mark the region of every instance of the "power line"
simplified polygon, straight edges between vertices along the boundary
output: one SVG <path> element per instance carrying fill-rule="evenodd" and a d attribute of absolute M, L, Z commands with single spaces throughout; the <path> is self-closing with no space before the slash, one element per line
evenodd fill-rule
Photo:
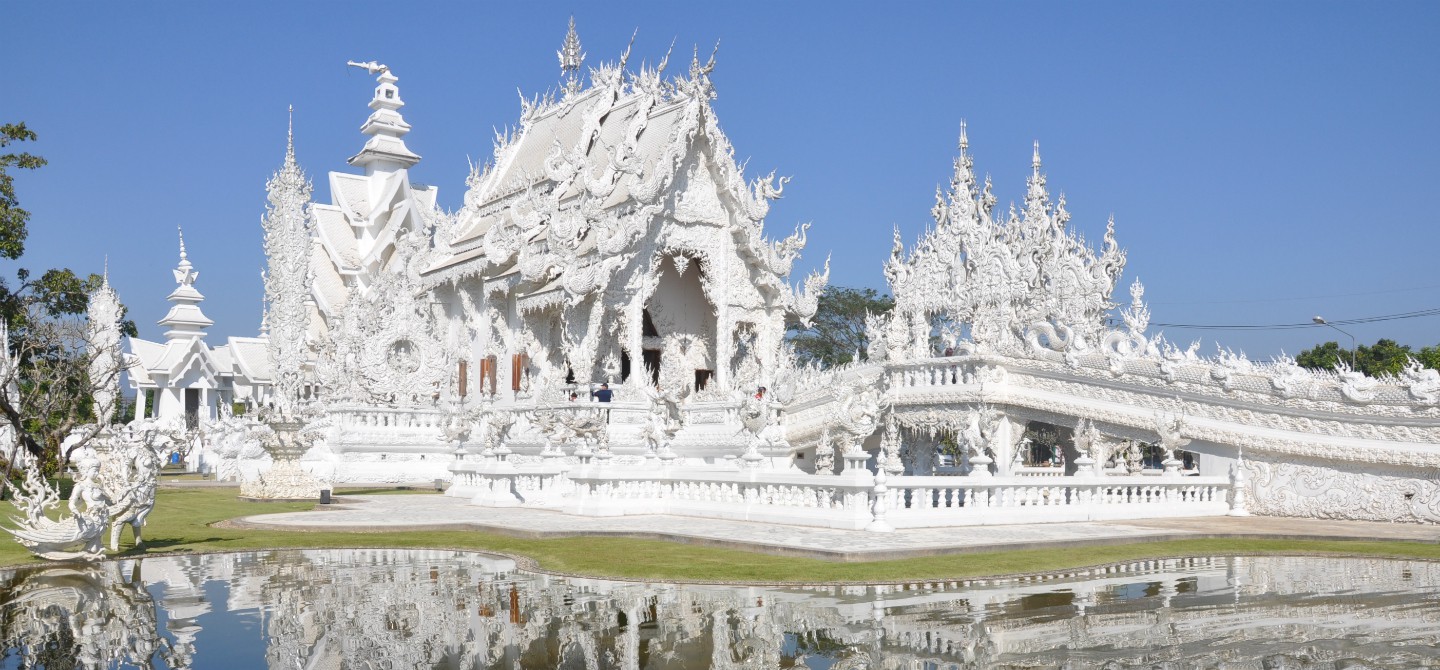
<path fill-rule="evenodd" d="M 1277 324 L 1193 324 L 1151 323 L 1152 326 L 1168 328 L 1208 330 L 1286 330 L 1322 327 L 1326 324 L 1319 324 L 1312 322 Z M 1395 314 L 1337 320 L 1326 320 L 1330 325 L 1354 325 L 1435 316 L 1440 316 L 1440 308 L 1432 308 Z"/>
<path fill-rule="evenodd" d="M 1193 305 L 1216 304 L 1237 304 L 1281 302 L 1365 296 L 1436 289 L 1440 289 L 1440 284 L 1434 285 L 1348 293 L 1287 297 L 1226 300 L 1178 301 L 1154 301 L 1148 304 L 1155 305 Z"/>

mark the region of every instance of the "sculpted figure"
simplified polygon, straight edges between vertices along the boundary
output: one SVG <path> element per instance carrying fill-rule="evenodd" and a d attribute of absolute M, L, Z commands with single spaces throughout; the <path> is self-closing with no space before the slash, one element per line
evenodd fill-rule
<path fill-rule="evenodd" d="M 16 529 L 6 529 L 16 540 L 40 557 L 55 560 L 71 560 L 75 559 L 96 560 L 104 557 L 103 536 L 109 521 L 111 502 L 98 480 L 100 461 L 92 455 L 87 455 L 78 462 L 76 480 L 68 506 L 71 515 L 55 522 L 42 514 L 33 522 L 29 521 L 34 515 L 32 510 L 26 510 L 26 519 L 15 518 Z M 38 477 L 38 465 L 32 462 L 27 468 L 36 470 Z"/>
<path fill-rule="evenodd" d="M 669 447 L 682 425 L 679 404 L 683 396 L 680 392 L 644 387 L 650 403 L 649 411 L 641 435 L 650 454 L 659 455 L 669 452 Z"/>

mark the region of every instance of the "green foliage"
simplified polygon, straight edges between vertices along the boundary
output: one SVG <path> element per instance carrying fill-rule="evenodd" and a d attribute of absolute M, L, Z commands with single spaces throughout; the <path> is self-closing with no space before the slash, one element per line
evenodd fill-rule
<path fill-rule="evenodd" d="M 852 361 L 859 350 L 862 354 L 868 343 L 865 330 L 866 314 L 885 314 L 893 310 L 894 302 L 890 295 L 881 294 L 871 288 L 859 289 L 831 286 L 818 300 L 818 308 L 811 327 L 805 328 L 797 323 L 787 324 L 787 335 L 799 359 L 804 362 L 817 361 L 827 366 L 841 365 Z"/>
<path fill-rule="evenodd" d="M 88 361 L 82 323 L 74 317 L 87 311 L 89 295 L 105 280 L 99 275 L 80 276 L 68 269 L 51 269 L 35 274 L 24 268 L 17 268 L 12 282 L 0 278 L 0 317 L 9 328 L 11 354 L 19 360 L 19 366 L 0 381 L 0 387 L 19 389 L 19 399 L 0 393 L 0 421 L 15 429 L 18 441 L 51 471 L 63 457 L 57 458 L 60 442 L 78 424 L 95 421 L 91 407 Z M 38 169 L 46 164 L 45 159 L 26 152 L 0 153 L 0 259 L 19 260 L 25 250 L 30 213 L 19 206 L 11 169 Z M 0 150 L 15 142 L 36 141 L 37 135 L 21 123 L 0 125 Z M 122 320 L 122 334 L 133 336 L 138 332 L 132 320 Z M 6 463 L 3 472 L 8 476 L 13 465 Z"/>
<path fill-rule="evenodd" d="M 1302 367 L 1313 369 L 1335 370 L 1338 366 L 1339 361 L 1343 360 L 1349 362 L 1350 352 L 1341 348 L 1337 342 L 1331 341 L 1310 349 L 1303 350 L 1296 357 L 1296 364 Z"/>
<path fill-rule="evenodd" d="M 1354 352 L 1355 368 L 1369 376 L 1396 375 L 1408 365 L 1409 359 L 1414 358 L 1424 367 L 1440 369 L 1440 345 L 1422 348 L 1419 352 L 1412 351 L 1410 345 L 1401 345 L 1391 339 L 1380 339 L 1373 345 L 1359 345 Z M 1333 340 L 1300 352 L 1296 359 L 1297 364 L 1305 368 L 1329 370 L 1335 370 L 1341 361 L 1348 365 L 1353 353 Z"/>
<path fill-rule="evenodd" d="M 1422 366 L 1433 369 L 1440 369 L 1440 345 L 1423 347 L 1419 352 L 1416 352 L 1415 357 L 1418 359 Z"/>
<path fill-rule="evenodd" d="M 9 174 L 9 168 L 28 169 L 38 169 L 46 164 L 45 159 L 25 152 L 0 154 L 0 257 L 12 260 L 18 259 L 23 254 L 29 216 L 29 212 L 19 207 L 14 191 L 13 176 Z M 23 123 L 0 125 L 0 150 L 14 142 L 36 140 L 36 134 L 28 129 Z"/>

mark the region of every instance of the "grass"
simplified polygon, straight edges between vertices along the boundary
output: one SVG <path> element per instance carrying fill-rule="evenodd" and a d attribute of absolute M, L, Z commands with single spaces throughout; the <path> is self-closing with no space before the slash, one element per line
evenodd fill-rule
<path fill-rule="evenodd" d="M 123 536 L 119 556 L 133 557 L 147 554 L 220 552 L 288 548 L 374 547 L 379 548 L 447 548 L 494 552 L 532 558 L 543 570 L 592 576 L 667 581 L 831 582 L 836 581 L 890 582 L 964 578 L 1057 571 L 1139 559 L 1196 555 L 1333 554 L 1440 560 L 1440 545 L 1414 542 L 1300 541 L 1261 539 L 1199 539 L 1088 547 L 1078 551 L 1061 547 L 1044 549 L 966 554 L 856 563 L 838 563 L 805 558 L 794 558 L 652 540 L 601 537 L 534 540 L 474 531 L 353 532 L 304 532 L 215 528 L 212 523 L 242 516 L 313 509 L 314 503 L 249 503 L 236 500 L 236 489 L 160 489 L 156 508 L 144 530 L 145 548 L 134 550 L 128 531 Z M 17 543 L 0 537 L 0 567 L 39 562 Z M 349 489 L 336 495 L 379 492 Z M 385 490 L 396 493 L 425 492 Z"/>

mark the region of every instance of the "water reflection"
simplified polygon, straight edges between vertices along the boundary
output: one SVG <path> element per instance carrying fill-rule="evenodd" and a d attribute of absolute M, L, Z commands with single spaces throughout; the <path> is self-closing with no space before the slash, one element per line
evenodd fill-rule
<path fill-rule="evenodd" d="M 1414 561 L 1308 558 L 1226 558 L 1153 561 L 1054 577 L 884 586 L 738 587 L 625 583 L 519 573 L 509 560 L 446 551 L 325 550 L 136 559 L 80 567 L 23 570 L 0 574 L 1 668 L 705 668 L 1256 667 L 1279 668 L 1418 667 L 1433 662 L 1440 639 L 1440 564 Z"/>

